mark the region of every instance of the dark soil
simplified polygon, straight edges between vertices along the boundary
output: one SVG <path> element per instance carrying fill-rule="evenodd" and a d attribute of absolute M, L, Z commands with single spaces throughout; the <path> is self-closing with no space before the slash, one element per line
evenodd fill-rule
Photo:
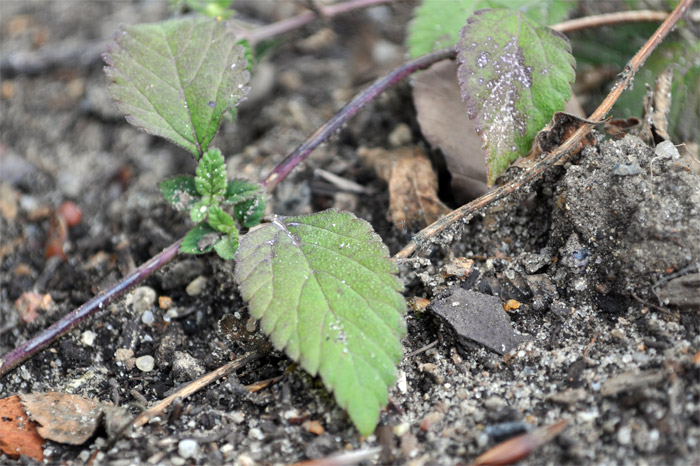
<path fill-rule="evenodd" d="M 110 306 L 0 380 L 0 399 L 18 393 L 57 391 L 99 398 L 138 412 L 137 404 L 157 402 L 181 385 L 253 349 L 264 356 L 182 402 L 180 409 L 122 436 L 111 446 L 104 431 L 81 447 L 47 442 L 45 452 L 48 464 L 82 464 L 92 457 L 94 464 L 286 464 L 379 445 L 383 450 L 365 464 L 465 464 L 511 434 L 570 418 L 565 431 L 526 460 L 524 464 L 689 464 L 697 462 L 700 446 L 700 367 L 691 361 L 700 347 L 697 288 L 678 285 L 700 266 L 700 176 L 680 160 L 659 157 L 640 140 L 631 136 L 587 148 L 574 163 L 552 169 L 541 181 L 492 208 L 455 234 L 401 267 L 407 296 L 449 301 L 460 287 L 521 303 L 507 314 L 513 327 L 528 340 L 503 356 L 460 336 L 430 310 L 408 309 L 404 359 L 376 434 L 362 439 L 323 387 L 278 352 L 269 350 L 252 323 L 232 281 L 232 265 L 215 257 L 180 256 L 123 299 Z M 181 237 L 190 225 L 162 199 L 156 183 L 172 175 L 194 171 L 194 163 L 182 149 L 131 128 L 116 111 L 106 93 L 106 79 L 98 61 L 88 60 L 26 74 L 4 74 L 2 84 L 0 203 L 0 354 L 5 354 Z M 240 110 L 238 124 L 225 123 L 215 143 L 228 157 L 229 174 L 259 179 L 335 112 L 369 80 L 402 60 L 402 31 L 411 13 L 410 3 L 350 15 L 293 32 L 267 54 L 252 82 L 253 94 Z M 390 147 L 390 133 L 408 124 L 414 144 L 424 144 L 414 117 L 409 85 L 405 82 L 360 112 L 339 135 L 320 148 L 272 194 L 270 204 L 275 214 L 300 214 L 338 206 L 370 221 L 394 253 L 411 237 L 387 222 L 388 196 L 385 185 L 358 159 L 358 147 Z M 110 37 L 120 24 L 156 20 L 170 15 L 167 2 L 95 2 L 3 1 L 0 28 L 3 58 L 47 46 L 77 47 Z M 69 230 L 65 261 L 43 258 L 50 213 L 68 199 L 83 209 L 83 222 Z M 14 302 L 27 290 L 50 294 L 55 304 L 29 324 L 22 322 Z M 241 2 L 241 12 L 266 23 L 290 13 L 271 2 Z M 314 173 L 317 167 L 372 188 L 372 195 L 343 192 Z M 454 273 L 454 256 L 472 259 L 474 270 L 464 278 Z M 177 451 L 181 440 L 195 439 L 198 451 L 187 460 Z M 244 386 L 274 377 L 274 383 L 252 393 Z M 140 370 L 144 355 L 155 358 L 152 371 Z M 319 421 L 323 431 L 312 433 L 307 421 Z M 173 300 L 169 310 L 158 305 L 164 296 Z M 0 455 L 2 464 L 15 462 Z"/>

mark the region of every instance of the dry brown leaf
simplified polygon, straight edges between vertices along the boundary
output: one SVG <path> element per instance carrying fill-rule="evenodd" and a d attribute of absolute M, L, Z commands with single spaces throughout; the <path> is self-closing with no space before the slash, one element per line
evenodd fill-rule
<path fill-rule="evenodd" d="M 634 134 L 640 130 L 641 121 L 635 117 L 631 117 L 624 119 L 612 119 L 606 123 L 603 127 L 604 132 L 616 139 L 620 139 L 629 133 Z"/>
<path fill-rule="evenodd" d="M 14 307 L 19 314 L 22 321 L 26 323 L 32 323 L 39 315 L 39 310 L 46 311 L 54 304 L 50 294 L 42 294 L 31 291 L 25 292 L 14 302 Z"/>
<path fill-rule="evenodd" d="M 417 227 L 422 228 L 432 223 L 451 211 L 439 199 L 437 194 L 438 188 L 437 178 L 430 162 L 425 154 L 421 149 L 413 147 L 404 147 L 392 150 L 359 148 L 358 152 L 365 164 L 371 166 L 380 177 L 389 183 L 390 199 L 390 219 L 397 227 L 404 229 Z"/>
<path fill-rule="evenodd" d="M 78 445 L 85 443 L 95 432 L 105 416 L 106 431 L 110 436 L 126 423 L 129 414 L 123 410 L 101 402 L 70 394 L 53 392 L 44 393 L 24 394 L 20 396 L 22 406 L 31 419 L 39 424 L 37 428 L 39 435 L 46 439 L 65 444 Z"/>
<path fill-rule="evenodd" d="M 42 445 L 44 440 L 37 432 L 36 423 L 28 419 L 27 414 L 22 407 L 18 396 L 14 395 L 0 400 L 0 433 L 0 453 L 4 453 L 11 458 L 17 458 L 21 455 L 25 455 L 34 459 L 40 462 L 43 461 L 43 452 Z"/>
<path fill-rule="evenodd" d="M 452 190 L 456 201 L 462 204 L 480 196 L 488 190 L 487 184 L 486 153 L 482 148 L 481 138 L 476 134 L 473 121 L 468 118 L 457 80 L 457 64 L 450 59 L 434 65 L 427 70 L 416 74 L 412 79 L 414 104 L 417 111 L 417 118 L 424 136 L 433 146 L 441 149 L 445 157 L 448 169 L 452 177 Z"/>

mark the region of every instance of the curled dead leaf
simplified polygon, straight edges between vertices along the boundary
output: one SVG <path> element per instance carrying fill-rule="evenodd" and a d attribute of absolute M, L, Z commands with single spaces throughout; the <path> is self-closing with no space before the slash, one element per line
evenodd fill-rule
<path fill-rule="evenodd" d="M 37 428 L 38 434 L 43 438 L 64 444 L 79 445 L 84 443 L 93 435 L 104 419 L 107 432 L 109 436 L 116 432 L 127 422 L 130 417 L 126 411 L 105 403 L 75 395 L 64 393 L 48 392 L 44 393 L 23 394 L 19 397 L 23 408 L 32 420 L 39 424 Z"/>
<path fill-rule="evenodd" d="M 48 310 L 54 303 L 50 294 L 42 294 L 31 291 L 25 292 L 15 301 L 14 306 L 19 314 L 22 321 L 26 323 L 32 323 L 39 315 L 39 310 L 44 311 Z"/>
<path fill-rule="evenodd" d="M 434 222 L 451 210 L 438 199 L 438 181 L 431 164 L 424 152 L 416 147 L 405 147 L 393 150 L 386 150 L 381 148 L 369 149 L 361 147 L 358 152 L 365 164 L 371 166 L 379 176 L 389 183 L 390 203 L 390 218 L 397 227 L 403 229 L 424 227 Z"/>
<path fill-rule="evenodd" d="M 463 103 L 457 79 L 457 64 L 453 61 L 447 60 L 437 63 L 426 70 L 414 75 L 412 80 L 413 90 L 413 99 L 422 133 L 432 146 L 440 148 L 444 155 L 448 169 L 452 177 L 451 183 L 453 194 L 458 203 L 465 203 L 487 192 L 486 152 L 482 148 L 482 140 L 475 130 L 473 121 L 469 119 Z"/>
<path fill-rule="evenodd" d="M 20 455 L 25 455 L 40 462 L 43 461 L 43 451 L 42 446 L 44 439 L 38 434 L 35 422 L 29 420 L 28 415 L 22 407 L 18 396 L 14 395 L 6 398 L 0 399 L 0 432 L 0 452 L 11 458 L 19 458 Z"/>

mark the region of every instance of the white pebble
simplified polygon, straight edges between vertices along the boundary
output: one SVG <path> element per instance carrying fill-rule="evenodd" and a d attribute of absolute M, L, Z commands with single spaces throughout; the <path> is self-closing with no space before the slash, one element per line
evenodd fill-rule
<path fill-rule="evenodd" d="M 263 432 L 258 428 L 251 428 L 249 431 L 248 436 L 253 439 L 261 440 L 265 437 L 264 436 Z"/>
<path fill-rule="evenodd" d="M 631 430 L 629 427 L 625 426 L 620 428 L 617 434 L 617 439 L 619 444 L 624 445 L 626 445 L 630 443 L 631 439 Z"/>
<path fill-rule="evenodd" d="M 135 364 L 137 368 L 144 372 L 149 372 L 153 370 L 155 365 L 155 361 L 153 357 L 149 355 L 145 355 L 147 356 L 142 356 L 136 359 Z"/>
<path fill-rule="evenodd" d="M 81 342 L 86 346 L 93 346 L 94 342 L 96 338 L 96 334 L 93 332 L 89 330 L 86 331 L 81 334 Z"/>
<path fill-rule="evenodd" d="M 153 314 L 149 309 L 142 314 L 141 321 L 146 325 L 150 326 L 154 323 L 155 319 Z"/>
<path fill-rule="evenodd" d="M 143 286 L 135 289 L 127 298 L 127 304 L 131 304 L 132 308 L 135 312 L 140 313 L 145 311 L 152 307 L 156 299 L 156 292 L 151 287 Z"/>
<path fill-rule="evenodd" d="M 198 445 L 196 441 L 191 439 L 184 439 L 179 442 L 178 447 L 178 453 L 181 457 L 186 458 L 190 458 L 194 457 L 197 453 L 198 449 Z"/>
<path fill-rule="evenodd" d="M 186 293 L 190 296 L 196 296 L 202 293 L 203 290 L 206 283 L 206 278 L 200 275 L 193 280 L 187 285 L 186 289 Z"/>

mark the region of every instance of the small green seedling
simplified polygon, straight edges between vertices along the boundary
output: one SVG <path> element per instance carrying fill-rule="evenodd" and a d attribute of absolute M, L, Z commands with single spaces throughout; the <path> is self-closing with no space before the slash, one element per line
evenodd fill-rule
<path fill-rule="evenodd" d="M 194 226 L 182 241 L 181 252 L 200 255 L 214 250 L 221 258 L 236 261 L 235 278 L 252 316 L 260 320 L 262 329 L 276 345 L 312 375 L 318 374 L 362 434 L 369 435 L 377 424 L 380 410 L 388 401 L 388 389 L 395 381 L 396 365 L 402 357 L 401 339 L 405 334 L 403 288 L 385 245 L 367 222 L 350 213 L 331 210 L 301 217 L 273 217 L 268 223 L 261 224 L 265 210 L 265 189 L 260 183 L 242 179 L 227 180 L 225 160 L 219 149 L 210 146 L 224 115 L 247 95 L 249 75 L 244 49 L 224 22 L 206 18 L 184 18 L 153 24 L 126 27 L 117 34 L 116 43 L 105 58 L 109 66 L 105 69 L 113 82 L 109 90 L 129 122 L 147 132 L 162 136 L 190 151 L 198 163 L 195 176 L 179 176 L 161 183 L 161 191 L 175 209 L 188 212 Z"/>

